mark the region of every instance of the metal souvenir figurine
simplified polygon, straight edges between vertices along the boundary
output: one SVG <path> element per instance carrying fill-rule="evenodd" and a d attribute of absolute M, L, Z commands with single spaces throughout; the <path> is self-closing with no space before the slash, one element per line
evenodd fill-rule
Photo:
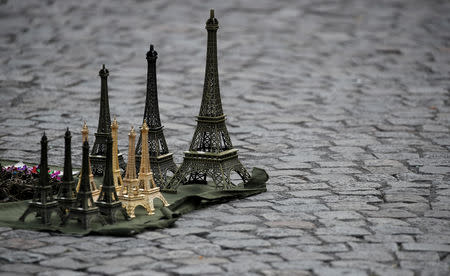
<path fill-rule="evenodd" d="M 140 192 L 139 185 L 139 180 L 136 176 L 135 157 L 135 139 L 136 135 L 133 126 L 128 134 L 129 138 L 129 144 L 128 157 L 127 168 L 126 172 L 121 189 L 119 197 L 122 203 L 122 205 L 126 210 L 127 214 L 132 218 L 136 217 L 135 216 L 135 209 L 138 205 L 144 207 L 148 214 L 152 214 L 153 212 L 147 199 L 145 195 Z"/>
<path fill-rule="evenodd" d="M 76 203 L 76 193 L 75 182 L 73 178 L 72 166 L 71 155 L 71 133 L 67 127 L 65 135 L 65 146 L 64 169 L 64 173 L 62 178 L 62 182 L 57 196 L 57 200 L 62 211 L 65 215 L 69 211 L 70 207 L 74 206 Z"/>
<path fill-rule="evenodd" d="M 107 223 L 101 215 L 98 208 L 95 206 L 94 201 L 92 194 L 90 182 L 88 174 L 82 174 L 80 188 L 77 194 L 76 203 L 74 206 L 69 209 L 69 214 L 64 218 L 63 225 L 67 224 L 68 221 L 72 219 L 77 219 L 84 229 L 89 229 L 92 222 L 96 220 L 103 225 Z M 88 171 L 89 161 L 89 146 L 88 141 L 84 141 L 82 149 L 82 171 Z"/>
<path fill-rule="evenodd" d="M 36 217 L 40 218 L 41 222 L 44 224 L 50 224 L 51 215 L 54 211 L 59 215 L 60 219 L 63 215 L 58 205 L 58 203 L 53 197 L 52 187 L 49 181 L 47 152 L 48 146 L 48 141 L 46 136 L 44 132 L 41 141 L 41 162 L 40 167 L 39 180 L 38 184 L 34 185 L 34 193 L 32 201 L 29 203 L 28 207 L 23 214 L 18 220 L 24 222 L 26 217 L 30 214 L 36 213 Z"/>
<path fill-rule="evenodd" d="M 111 224 L 115 223 L 117 220 L 117 215 L 122 214 L 127 221 L 129 218 L 118 197 L 114 184 L 113 176 L 112 159 L 112 139 L 110 134 L 106 138 L 106 161 L 104 173 L 103 182 L 98 200 L 97 199 L 96 204 L 99 209 L 101 214 L 105 216 L 107 222 Z"/>
<path fill-rule="evenodd" d="M 102 68 L 99 72 L 99 75 L 101 79 L 101 88 L 100 109 L 98 125 L 97 131 L 95 134 L 95 141 L 90 155 L 90 159 L 92 166 L 92 171 L 94 175 L 99 176 L 104 174 L 106 158 L 106 141 L 107 137 L 111 134 L 111 123 L 109 105 L 108 92 L 108 88 L 107 79 L 109 75 L 109 71 L 105 68 L 104 64 Z M 125 164 L 123 160 L 123 157 L 120 153 L 118 157 L 119 161 L 119 166 L 125 169 Z"/>
<path fill-rule="evenodd" d="M 116 117 L 114 117 L 113 122 L 111 125 L 113 144 L 113 175 L 114 185 L 116 189 L 116 192 L 118 192 L 122 189 L 123 183 L 120 169 L 119 165 L 118 150 L 118 123 L 116 119 Z"/>
<path fill-rule="evenodd" d="M 158 198 L 163 202 L 164 206 L 168 206 L 168 203 L 160 191 L 160 188 L 156 186 L 151 169 L 149 155 L 147 146 L 148 146 L 147 140 L 149 128 L 148 129 L 145 119 L 141 128 L 141 136 L 143 137 L 142 141 L 143 143 L 141 160 L 139 174 L 138 178 L 139 182 L 139 188 L 142 193 L 146 196 L 146 199 L 150 206 L 151 213 L 154 213 L 154 199 Z"/>
<path fill-rule="evenodd" d="M 214 16 L 214 10 L 210 10 L 210 17 L 206 23 L 206 29 L 208 34 L 205 76 L 202 101 L 199 115 L 197 118 L 197 126 L 189 150 L 185 154 L 183 162 L 174 176 L 167 185 L 165 185 L 163 190 L 169 192 L 176 192 L 180 184 L 201 183 L 207 184 L 207 177 L 211 178 L 217 190 L 230 189 L 236 186 L 231 182 L 230 177 L 232 171 L 236 172 L 245 183 L 250 179 L 250 175 L 238 159 L 237 150 L 233 148 L 225 123 L 226 118 L 223 113 L 219 87 L 219 83 L 217 59 L 217 43 L 216 35 L 219 27 L 218 21 Z"/>
<path fill-rule="evenodd" d="M 95 201 L 98 198 L 100 191 L 97 187 L 94 180 L 94 176 L 92 172 L 90 160 L 89 158 L 88 164 L 89 180 L 91 193 Z M 82 143 L 83 143 L 88 140 L 88 135 L 89 131 L 87 125 L 85 120 L 81 131 L 82 135 Z M 82 179 L 83 169 L 83 167 L 80 172 L 76 189 L 77 193 L 79 191 Z"/>
<path fill-rule="evenodd" d="M 167 182 L 167 173 L 169 172 L 176 173 L 177 168 L 173 160 L 172 152 L 170 153 L 164 136 L 163 127 L 161 123 L 158 102 L 156 72 L 156 59 L 158 58 L 158 54 L 154 49 L 153 45 L 150 45 L 150 50 L 147 52 L 146 57 L 148 65 L 147 78 L 147 85 L 146 100 L 143 120 L 147 123 L 149 128 L 148 137 L 148 149 L 154 177 L 157 186 L 160 186 Z M 136 159 L 137 169 L 139 169 L 143 147 L 142 143 L 143 139 L 141 134 L 136 147 Z"/>

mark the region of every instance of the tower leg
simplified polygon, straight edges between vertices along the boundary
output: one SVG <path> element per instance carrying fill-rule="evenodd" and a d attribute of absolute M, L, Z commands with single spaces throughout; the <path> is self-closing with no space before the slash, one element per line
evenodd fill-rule
<path fill-rule="evenodd" d="M 35 211 L 30 208 L 27 208 L 27 209 L 19 219 L 19 221 L 24 222 L 26 217 L 30 214 L 34 212 Z"/>
<path fill-rule="evenodd" d="M 178 169 L 175 173 L 171 180 L 163 186 L 161 188 L 162 191 L 171 192 L 176 192 L 179 186 L 185 183 L 189 172 L 187 162 L 184 162 Z"/>

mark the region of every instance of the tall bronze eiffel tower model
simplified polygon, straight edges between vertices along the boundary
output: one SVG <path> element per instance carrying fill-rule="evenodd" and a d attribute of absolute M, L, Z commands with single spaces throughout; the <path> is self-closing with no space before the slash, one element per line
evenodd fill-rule
<path fill-rule="evenodd" d="M 96 220 L 102 224 L 102 225 L 106 224 L 104 219 L 99 212 L 99 208 L 95 206 L 94 200 L 92 194 L 90 181 L 88 172 L 80 175 L 81 179 L 80 187 L 76 199 L 76 203 L 69 209 L 69 213 L 64 219 L 62 224 L 65 225 L 69 220 L 73 219 L 77 219 L 84 229 L 88 229 L 93 221 Z M 82 151 L 82 171 L 87 172 L 89 171 L 89 144 L 87 140 L 83 142 Z"/>
<path fill-rule="evenodd" d="M 174 176 L 167 185 L 165 185 L 163 190 L 169 192 L 176 192 L 180 184 L 202 183 L 207 185 L 207 177 L 210 177 L 215 185 L 216 189 L 231 189 L 235 187 L 230 179 L 231 172 L 235 171 L 245 183 L 250 179 L 250 175 L 238 159 L 237 150 L 233 148 L 225 123 L 226 118 L 223 113 L 219 87 L 219 83 L 217 59 L 217 40 L 216 35 L 219 27 L 218 21 L 214 16 L 214 10 L 210 10 L 210 17 L 206 23 L 206 29 L 208 34 L 205 76 L 202 101 L 199 115 L 197 118 L 197 127 L 193 136 L 189 151 L 185 152 L 185 156 L 182 164 Z"/>
<path fill-rule="evenodd" d="M 58 203 L 53 197 L 53 193 L 51 184 L 49 183 L 48 164 L 47 152 L 48 146 L 48 141 L 45 132 L 41 139 L 41 160 L 40 167 L 39 180 L 38 184 L 34 184 L 34 193 L 32 201 L 29 203 L 28 207 L 23 214 L 18 220 L 24 222 L 26 217 L 30 214 L 36 213 L 36 217 L 40 218 L 43 224 L 50 224 L 51 214 L 55 211 L 61 219 L 63 215 L 59 207 Z"/>
<path fill-rule="evenodd" d="M 107 149 L 106 150 L 106 165 L 104 173 L 103 182 L 98 200 L 96 201 L 96 205 L 99 209 L 101 214 L 105 216 L 107 222 L 111 224 L 115 223 L 117 220 L 117 215 L 122 214 L 128 221 L 129 217 L 126 211 L 122 206 L 122 204 L 119 200 L 116 189 L 114 183 L 113 176 L 112 151 L 112 138 L 110 133 L 107 137 L 106 142 Z"/>
<path fill-rule="evenodd" d="M 148 137 L 148 147 L 152 173 L 157 186 L 163 186 L 167 181 L 167 173 L 169 172 L 176 173 L 177 168 L 173 160 L 172 152 L 170 154 L 163 131 L 163 127 L 161 123 L 158 103 L 156 73 L 156 60 L 158 56 L 157 52 L 154 49 L 153 45 L 150 45 L 150 50 L 147 52 L 146 57 L 148 63 L 147 80 L 147 86 L 146 101 L 143 121 L 146 122 L 149 128 Z M 142 151 L 142 136 L 140 134 L 136 148 L 136 166 L 139 170 Z"/>
<path fill-rule="evenodd" d="M 61 210 L 65 215 L 69 211 L 70 207 L 74 206 L 76 203 L 76 185 L 73 176 L 71 154 L 71 133 L 67 127 L 65 135 L 65 146 L 64 169 L 64 173 L 62 178 L 62 182 L 57 196 L 57 200 L 59 204 Z"/>
<path fill-rule="evenodd" d="M 109 75 L 109 71 L 105 68 L 104 64 L 102 68 L 99 72 L 99 75 L 101 79 L 101 88 L 100 109 L 98 125 L 97 131 L 95 134 L 95 140 L 90 156 L 90 160 L 92 167 L 92 171 L 94 175 L 100 176 L 104 174 L 106 159 L 106 141 L 107 137 L 111 134 L 111 122 L 109 105 L 108 92 L 108 88 L 107 79 Z M 122 154 L 119 153 L 118 160 L 119 158 L 119 166 L 123 169 L 125 169 L 125 163 Z"/>

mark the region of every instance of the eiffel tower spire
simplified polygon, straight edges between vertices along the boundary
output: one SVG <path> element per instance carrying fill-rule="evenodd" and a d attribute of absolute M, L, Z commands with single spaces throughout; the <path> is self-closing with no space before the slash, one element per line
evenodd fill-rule
<path fill-rule="evenodd" d="M 29 203 L 28 207 L 23 214 L 18 220 L 24 222 L 26 217 L 30 214 L 36 213 L 36 217 L 40 217 L 41 223 L 46 224 L 50 224 L 51 213 L 55 212 L 61 217 L 63 215 L 59 208 L 58 203 L 53 197 L 51 184 L 49 183 L 48 164 L 47 154 L 48 146 L 48 141 L 46 136 L 45 131 L 41 139 L 41 158 L 39 178 L 39 183 L 36 185 L 34 185 L 34 193 L 32 201 Z"/>
<path fill-rule="evenodd" d="M 115 223 L 117 220 L 117 214 L 120 213 L 127 219 L 129 218 L 118 197 L 114 184 L 113 176 L 112 159 L 112 139 L 110 134 L 106 138 L 106 164 L 103 178 L 103 182 L 98 200 L 97 200 L 96 204 L 100 211 L 100 213 L 106 216 L 106 221 L 111 224 Z"/>
<path fill-rule="evenodd" d="M 123 182 L 119 165 L 118 152 L 118 123 L 115 117 L 114 116 L 113 122 L 111 126 L 112 131 L 113 147 L 113 157 L 112 155 L 113 161 L 113 167 L 114 185 L 118 193 L 121 189 L 123 184 Z"/>
<path fill-rule="evenodd" d="M 57 200 L 62 211 L 64 214 L 71 207 L 76 203 L 76 199 L 75 182 L 73 178 L 72 164 L 71 155 L 71 133 L 68 127 L 65 134 L 65 149 L 64 168 L 64 172 L 61 185 L 57 196 Z"/>
<path fill-rule="evenodd" d="M 140 188 L 146 191 L 157 187 L 155 183 L 151 169 L 148 151 L 148 145 L 147 141 L 148 137 L 148 133 L 149 129 L 145 120 L 144 119 L 144 123 L 142 125 L 141 130 L 141 134 L 143 143 L 142 147 L 143 153 L 141 157 L 141 160 L 139 172 L 139 176 Z"/>
<path fill-rule="evenodd" d="M 100 108 L 98 124 L 97 132 L 95 134 L 95 138 L 94 145 L 91 152 L 90 156 L 90 160 L 92 165 L 92 171 L 94 175 L 103 175 L 105 169 L 106 155 L 106 142 L 107 136 L 111 134 L 111 122 L 109 105 L 108 90 L 108 86 L 107 79 L 109 75 L 109 71 L 106 69 L 104 63 L 102 69 L 98 72 L 101 79 L 101 87 Z M 119 165 L 124 168 L 125 164 L 123 160 L 123 156 L 119 153 Z"/>
<path fill-rule="evenodd" d="M 219 28 L 219 24 L 218 20 L 214 16 L 214 10 L 210 10 L 210 17 L 206 23 L 206 29 L 208 33 L 207 42 L 207 46 L 206 63 L 202 102 L 199 114 L 199 117 L 222 117 L 224 116 L 222 108 L 219 85 L 218 67 L 217 58 L 217 31 Z"/>
<path fill-rule="evenodd" d="M 231 183 L 230 176 L 232 171 L 237 172 L 244 182 L 249 181 L 250 175 L 238 159 L 237 150 L 233 148 L 225 123 L 226 118 L 223 112 L 220 94 L 217 58 L 217 31 L 219 27 L 218 21 L 214 16 L 214 10 L 210 10 L 210 17 L 206 23 L 206 28 L 208 36 L 207 41 L 206 66 L 202 100 L 199 115 L 197 118 L 197 126 L 193 136 L 189 151 L 185 153 L 185 157 L 182 164 L 174 176 L 167 185 L 163 187 L 165 191 L 175 192 L 180 184 L 199 183 L 207 184 L 207 177 L 211 178 L 217 189 L 230 189 L 235 186 Z"/>
<path fill-rule="evenodd" d="M 94 176 L 92 172 L 90 158 L 88 161 L 88 170 L 87 172 L 89 176 L 90 188 L 92 192 L 92 195 L 95 201 L 97 199 L 100 192 L 96 185 L 94 180 Z M 88 141 L 88 138 L 89 130 L 85 120 L 81 131 L 82 135 L 82 144 L 86 141 Z M 83 167 L 80 171 L 78 182 L 76 187 L 76 191 L 78 192 L 80 188 L 81 182 L 83 178 L 82 176 L 83 172 Z"/>
<path fill-rule="evenodd" d="M 197 118 L 197 128 L 194 134 L 189 150 L 193 151 L 212 152 L 217 153 L 228 150 L 233 148 L 225 123 L 225 116 L 223 113 L 219 86 L 219 82 L 217 58 L 217 31 L 219 27 L 218 21 L 214 16 L 214 10 L 210 10 L 210 17 L 206 23 L 206 28 L 208 35 L 207 42 L 206 65 L 202 101 L 199 114 Z"/>
<path fill-rule="evenodd" d="M 168 171 L 175 173 L 177 168 L 173 160 L 172 152 L 170 154 L 163 131 L 163 127 L 161 123 L 158 102 L 156 71 L 156 62 L 158 55 L 153 45 L 150 45 L 150 49 L 147 53 L 146 57 L 148 65 L 147 78 L 147 84 L 146 101 L 143 121 L 146 122 L 149 128 L 148 135 L 148 150 L 149 154 L 155 181 L 158 186 L 163 185 L 166 181 Z M 136 161 L 137 169 L 139 169 L 140 165 L 143 146 L 142 143 L 142 133 L 139 137 L 136 149 Z"/>

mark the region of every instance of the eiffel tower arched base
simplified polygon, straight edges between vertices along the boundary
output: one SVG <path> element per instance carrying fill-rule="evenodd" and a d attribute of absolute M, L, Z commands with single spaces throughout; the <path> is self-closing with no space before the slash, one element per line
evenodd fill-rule
<path fill-rule="evenodd" d="M 136 217 L 135 213 L 135 209 L 139 206 L 142 206 L 146 211 L 148 215 L 153 215 L 154 213 L 147 199 L 144 195 L 132 196 L 125 195 L 120 197 L 121 202 L 123 207 L 126 211 L 128 215 L 131 219 Z"/>
<path fill-rule="evenodd" d="M 70 208 L 68 215 L 63 219 L 62 226 L 67 225 L 68 221 L 76 219 L 81 226 L 85 229 L 89 229 L 91 225 L 95 220 L 103 225 L 107 224 L 105 220 L 100 213 L 98 208 L 94 207 L 93 207 L 86 209 L 79 208 L 75 207 Z"/>
<path fill-rule="evenodd" d="M 36 218 L 40 219 L 42 224 L 46 224 L 46 225 L 50 224 L 50 221 L 52 213 L 54 212 L 62 219 L 64 215 L 62 211 L 60 209 L 57 201 L 52 201 L 44 204 L 40 202 L 30 202 L 28 207 L 21 217 L 20 216 L 19 221 L 24 222 L 26 217 L 32 213 L 36 213 Z"/>
<path fill-rule="evenodd" d="M 191 151 L 185 152 L 184 161 L 170 181 L 161 190 L 165 192 L 172 192 L 176 193 L 180 185 L 191 184 L 207 184 L 207 177 L 211 178 L 217 190 L 223 190 L 232 189 L 236 187 L 231 181 L 230 176 L 233 171 L 237 173 L 245 183 L 250 179 L 250 175 L 238 159 L 237 149 L 231 149 L 219 153 L 201 152 L 195 152 Z"/>

